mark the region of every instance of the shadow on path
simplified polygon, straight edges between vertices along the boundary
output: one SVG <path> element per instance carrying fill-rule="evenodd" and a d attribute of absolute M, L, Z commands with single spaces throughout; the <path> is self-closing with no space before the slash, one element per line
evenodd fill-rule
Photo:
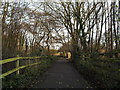
<path fill-rule="evenodd" d="M 60 59 L 62 60 L 56 60 L 55 65 L 54 63 L 52 67 L 48 69 L 48 71 L 44 73 L 42 77 L 38 78 L 38 82 L 36 82 L 36 84 L 32 86 L 35 88 L 88 88 L 90 87 L 87 82 L 87 81 L 83 79 L 83 78 L 76 69 L 74 69 L 72 65 L 66 60 L 64 59 Z"/>

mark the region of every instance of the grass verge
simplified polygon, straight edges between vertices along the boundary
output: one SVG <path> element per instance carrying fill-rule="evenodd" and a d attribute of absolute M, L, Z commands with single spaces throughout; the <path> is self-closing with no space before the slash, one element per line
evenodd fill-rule
<path fill-rule="evenodd" d="M 37 79 L 39 77 L 53 64 L 51 63 L 55 63 L 53 62 L 58 58 L 54 56 L 48 56 L 46 57 L 42 57 L 41 59 L 41 63 L 38 65 L 37 65 L 30 67 L 25 68 L 27 69 L 23 69 L 24 71 L 24 73 L 22 73 L 19 75 L 13 74 L 8 76 L 3 79 L 2 80 L 2 88 L 30 88 L 34 83 Z"/>
<path fill-rule="evenodd" d="M 84 60 L 76 60 L 75 66 L 78 71 L 83 75 L 86 80 L 88 80 L 88 81 L 91 85 L 92 87 L 103 88 L 120 88 L 120 60 L 118 59 L 102 59 L 98 58 L 90 59 L 91 58 Z"/>

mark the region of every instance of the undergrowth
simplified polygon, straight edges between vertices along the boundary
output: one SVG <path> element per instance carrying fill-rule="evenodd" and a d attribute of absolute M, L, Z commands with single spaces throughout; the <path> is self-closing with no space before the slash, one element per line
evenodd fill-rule
<path fill-rule="evenodd" d="M 31 86 L 32 85 L 33 85 L 36 80 L 48 69 L 57 58 L 58 57 L 52 56 L 46 56 L 48 57 L 44 57 L 41 59 L 41 63 L 37 65 L 30 67 L 26 67 L 28 68 L 23 69 L 24 71 L 25 72 L 19 75 L 15 74 L 11 75 L 8 76 L 3 79 L 2 80 L 2 88 L 30 88 Z"/>
<path fill-rule="evenodd" d="M 76 60 L 75 66 L 80 73 L 85 77 L 83 78 L 86 78 L 93 87 L 106 88 L 120 88 L 120 59 L 109 59 L 111 58 L 107 59 L 96 58 L 92 59 L 94 58 L 88 58 L 85 60 L 81 60 L 83 59 Z"/>

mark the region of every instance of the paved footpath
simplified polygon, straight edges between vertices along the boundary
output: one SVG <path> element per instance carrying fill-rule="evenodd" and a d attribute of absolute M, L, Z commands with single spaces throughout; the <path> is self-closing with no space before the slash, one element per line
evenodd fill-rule
<path fill-rule="evenodd" d="M 83 78 L 76 69 L 74 69 L 72 65 L 66 60 L 64 59 L 60 59 L 62 60 L 56 60 L 55 65 L 54 63 L 52 67 L 48 69 L 48 71 L 44 73 L 42 77 L 38 78 L 38 80 L 35 85 L 32 86 L 35 88 L 88 88 L 91 86 L 89 85 L 88 85 L 87 81 L 83 79 Z"/>

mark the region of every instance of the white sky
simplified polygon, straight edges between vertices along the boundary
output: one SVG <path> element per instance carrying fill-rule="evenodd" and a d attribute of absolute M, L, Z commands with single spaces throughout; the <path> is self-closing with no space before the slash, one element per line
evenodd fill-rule
<path fill-rule="evenodd" d="M 85 1 L 93 2 L 93 1 L 97 2 L 100 1 L 101 3 L 102 1 L 107 1 L 107 2 L 115 1 L 118 2 L 118 0 L 76 0 L 76 1 L 80 1 L 81 2 L 81 1 L 84 2 Z M 58 49 L 62 45 L 58 43 L 58 44 L 57 43 L 53 45 Z M 44 1 L 44 0 L 31 0 L 34 4 L 35 2 L 41 2 Z M 105 32 L 105 25 L 103 25 L 102 30 L 103 30 L 102 35 Z M 49 1 L 50 2 L 50 1 L 54 1 L 56 2 L 60 0 L 45 0 L 45 1 Z M 67 30 L 64 30 L 65 34 L 67 35 Z M 30 0 L 22 0 L 25 1 L 26 3 L 27 1 L 30 2 Z M 62 1 L 68 1 L 68 0 L 62 0 Z M 101 25 L 99 24 L 99 29 Z M 71 1 L 75 1 L 75 0 L 71 0 Z M 94 38 L 95 38 L 95 34 L 94 34 Z M 33 7 L 31 7 L 32 9 Z M 96 27 L 95 25 L 94 27 Z M 108 29 L 108 27 L 107 28 Z M 70 0 L 69 0 L 70 1 Z M 104 21 L 103 22 L 104 22 Z M 95 28 L 96 29 L 96 28 Z M 57 47 L 56 46 L 57 46 Z M 58 46 L 59 46 L 59 47 Z"/>
<path fill-rule="evenodd" d="M 75 2 L 73 1 L 83 2 L 87 2 L 85 1 L 91 2 L 95 1 L 96 2 L 106 2 L 117 1 L 115 0 L 0 0 L 3 2 L 45 2 L 43 1 L 50 2 L 60 2 L 58 1 L 66 2 L 70 1 Z"/>
<path fill-rule="evenodd" d="M 4 2 L 8 1 L 9 2 L 15 2 L 13 1 L 18 2 L 31 2 L 31 4 L 33 4 L 37 2 L 42 2 L 46 1 L 49 2 L 53 1 L 56 2 L 60 0 L 1 0 Z M 117 1 L 118 3 L 118 0 L 68 0 L 71 1 L 78 1 L 82 2 L 87 1 L 91 2 L 93 1 L 97 2 L 98 1 L 102 2 L 100 1 L 108 1 L 106 2 Z M 61 45 L 61 44 L 57 43 L 59 44 L 55 43 L 57 44 L 52 45 L 56 47 L 57 50 Z M 105 25 L 103 25 L 103 34 L 105 31 Z M 65 31 L 64 29 L 64 34 L 68 35 L 66 34 L 68 34 L 66 29 Z M 30 8 L 35 9 L 32 5 Z M 31 36 L 32 39 L 32 35 L 28 36 L 26 37 L 30 37 Z M 67 0 L 61 0 L 64 1 L 69 1 Z M 100 25 L 99 24 L 99 26 L 100 26 Z M 95 35 L 94 36 L 95 38 Z"/>

